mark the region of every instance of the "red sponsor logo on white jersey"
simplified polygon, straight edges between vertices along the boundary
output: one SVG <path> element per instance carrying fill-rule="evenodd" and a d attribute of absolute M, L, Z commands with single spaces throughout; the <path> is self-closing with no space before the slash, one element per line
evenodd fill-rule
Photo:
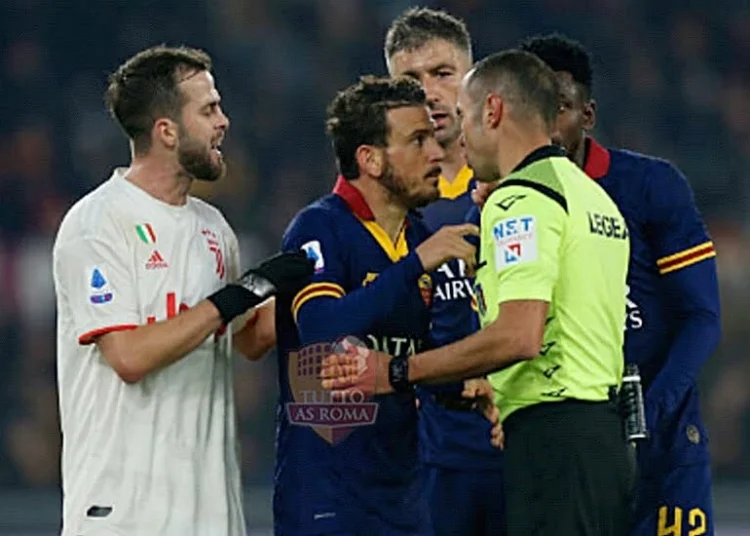
<path fill-rule="evenodd" d="M 162 256 L 158 250 L 154 250 L 152 254 L 149 258 L 145 266 L 146 270 L 164 269 L 168 267 L 168 263 L 164 260 Z"/>
<path fill-rule="evenodd" d="M 177 316 L 177 315 L 189 310 L 189 306 L 181 301 L 178 307 L 176 293 L 172 292 L 166 293 L 166 321 Z M 227 327 L 224 325 L 219 328 L 214 334 L 217 339 L 221 337 L 226 333 Z M 147 317 L 147 323 L 152 324 L 157 322 L 157 318 L 154 314 Z"/>
<path fill-rule="evenodd" d="M 202 232 L 207 241 L 209 251 L 214 254 L 216 261 L 216 267 L 215 272 L 219 278 L 223 280 L 226 272 L 224 257 L 218 237 L 215 232 L 205 228 Z"/>

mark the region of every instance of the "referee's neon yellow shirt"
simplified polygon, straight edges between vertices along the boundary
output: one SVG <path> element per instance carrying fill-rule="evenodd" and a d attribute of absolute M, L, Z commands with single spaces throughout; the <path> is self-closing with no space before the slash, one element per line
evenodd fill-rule
<path fill-rule="evenodd" d="M 601 187 L 569 160 L 550 146 L 534 152 L 502 181 L 486 202 L 481 217 L 480 268 L 477 273 L 475 287 L 483 328 L 497 319 L 500 303 L 515 300 L 543 300 L 550 304 L 540 355 L 491 374 L 490 379 L 502 420 L 519 409 L 540 403 L 572 399 L 592 401 L 607 401 L 610 386 L 620 386 L 624 364 L 623 355 L 626 285 L 629 252 L 629 238 L 626 224 L 617 207 Z"/>

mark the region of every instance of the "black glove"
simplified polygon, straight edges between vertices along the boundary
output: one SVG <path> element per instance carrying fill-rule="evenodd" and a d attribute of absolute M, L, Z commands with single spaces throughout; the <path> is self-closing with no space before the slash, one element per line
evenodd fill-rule
<path fill-rule="evenodd" d="M 285 295 L 294 295 L 308 284 L 314 272 L 314 261 L 308 258 L 304 251 L 296 251 L 289 253 L 279 253 L 265 260 L 254 270 L 248 271 L 242 279 L 250 273 L 254 273 L 258 276 L 270 282 L 276 289 L 276 294 Z"/>
<path fill-rule="evenodd" d="M 295 293 L 308 283 L 314 272 L 314 260 L 308 259 L 304 251 L 298 251 L 291 253 L 279 253 L 260 263 L 258 267 L 248 270 L 237 282 L 228 285 L 207 298 L 217 307 L 225 325 L 237 316 L 277 294 L 287 295 Z"/>

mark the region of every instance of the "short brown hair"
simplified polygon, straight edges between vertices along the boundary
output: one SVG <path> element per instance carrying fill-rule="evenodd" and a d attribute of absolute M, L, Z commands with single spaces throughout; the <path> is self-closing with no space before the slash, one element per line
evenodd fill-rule
<path fill-rule="evenodd" d="M 471 39 L 466 25 L 463 21 L 444 11 L 421 7 L 409 9 L 405 11 L 393 21 L 387 32 L 384 47 L 387 61 L 395 54 L 402 51 L 411 51 L 420 48 L 430 41 L 438 39 L 451 43 L 467 54 L 470 59 L 472 55 Z"/>
<path fill-rule="evenodd" d="M 203 51 L 187 47 L 171 47 L 160 45 L 143 50 L 126 61 L 108 78 L 109 84 L 105 94 L 105 102 L 110 113 L 115 118 L 129 138 L 133 141 L 136 153 L 142 153 L 150 149 L 150 133 L 156 120 L 160 117 L 168 117 L 179 122 L 183 101 L 183 97 L 178 87 L 183 76 L 192 72 L 210 70 L 212 65 L 210 57 Z"/>
<path fill-rule="evenodd" d="M 557 119 L 559 102 L 559 91 L 556 77 L 552 69 L 533 53 L 512 49 L 491 55 L 477 63 L 470 75 L 469 88 L 473 103 L 483 102 L 488 93 L 495 92 L 501 95 L 522 118 L 531 119 L 538 116 L 549 130 L 553 129 Z"/>
<path fill-rule="evenodd" d="M 330 104 L 327 111 L 327 132 L 331 138 L 339 172 L 347 179 L 356 179 L 360 173 L 356 158 L 356 149 L 362 145 L 386 146 L 389 133 L 386 111 L 407 106 L 424 106 L 426 102 L 425 94 L 420 84 L 414 80 L 406 77 L 390 78 L 379 78 L 365 75 L 358 83 L 339 92 Z"/>

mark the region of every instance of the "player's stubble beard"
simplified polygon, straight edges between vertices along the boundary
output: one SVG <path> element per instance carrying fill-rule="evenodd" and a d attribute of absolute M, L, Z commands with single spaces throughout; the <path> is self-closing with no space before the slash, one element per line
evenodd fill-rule
<path fill-rule="evenodd" d="M 436 139 L 443 149 L 446 149 L 459 139 L 461 132 L 461 126 L 456 117 L 446 110 L 440 110 L 445 112 L 449 118 L 447 126 L 443 127 L 442 129 L 436 130 Z"/>
<path fill-rule="evenodd" d="M 225 174 L 226 166 L 222 158 L 218 164 L 212 158 L 211 150 L 206 148 L 205 144 L 192 137 L 184 131 L 184 127 L 180 130 L 179 144 L 177 154 L 179 163 L 187 175 L 198 180 L 213 182 L 217 181 Z"/>
<path fill-rule="evenodd" d="M 399 175 L 395 171 L 390 161 L 386 160 L 386 167 L 380 179 L 381 184 L 385 187 L 389 194 L 390 199 L 410 210 L 422 208 L 439 198 L 439 191 L 436 187 L 434 192 L 424 193 L 420 191 L 415 193 L 410 192 L 405 180 Z M 440 174 L 440 168 L 436 166 L 436 176 Z M 435 174 L 435 172 L 431 172 L 430 175 Z"/>

